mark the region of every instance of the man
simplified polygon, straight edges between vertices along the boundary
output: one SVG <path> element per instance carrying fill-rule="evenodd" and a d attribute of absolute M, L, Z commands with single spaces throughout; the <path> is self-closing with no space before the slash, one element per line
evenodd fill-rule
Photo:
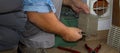
<path fill-rule="evenodd" d="M 61 5 L 63 1 L 63 4 L 69 6 L 77 13 L 81 12 L 79 11 L 84 11 L 85 13 L 89 13 L 89 9 L 88 9 L 87 5 L 80 0 L 62 0 L 64 1 L 60 0 L 24 0 L 24 11 L 26 12 L 28 20 L 28 23 L 26 25 L 26 31 L 23 38 L 22 43 L 26 45 L 27 47 L 38 48 L 49 48 L 53 46 L 54 44 L 54 34 L 59 34 L 64 40 L 69 41 L 76 41 L 80 39 L 81 37 L 82 39 L 82 35 L 81 33 L 82 31 L 80 29 L 72 27 L 68 27 L 64 25 L 64 24 L 60 22 L 58 18 L 59 18 L 60 15 Z M 33 50 L 28 50 L 30 51 L 34 50 L 32 49 Z M 56 16 L 55 14 L 56 12 Z M 35 53 L 34 51 L 33 53 Z"/>
<path fill-rule="evenodd" d="M 0 0 L 0 53 L 17 53 L 16 50 L 19 41 L 22 33 L 24 30 L 24 26 L 26 19 L 25 19 L 23 14 L 20 12 L 22 7 L 22 0 L 10 0 L 12 1 L 4 0 Z M 28 20 L 36 26 L 38 27 L 36 28 L 42 29 L 42 32 L 46 31 L 47 32 L 58 34 L 60 34 L 63 38 L 64 39 L 67 41 L 76 41 L 82 37 L 82 35 L 78 33 L 82 31 L 76 28 L 74 28 L 68 27 L 61 23 L 56 17 L 54 13 L 55 11 L 54 7 L 52 3 L 51 0 L 25 0 L 25 2 L 28 1 L 28 3 L 28 4 L 33 5 L 32 10 L 30 10 L 31 6 L 30 8 L 25 10 L 25 8 L 26 6 L 24 6 L 24 11 L 26 11 L 28 18 Z M 63 3 L 66 5 L 68 5 L 69 2 L 69 5 L 77 12 L 81 11 L 78 9 L 83 9 L 88 13 L 88 9 L 87 9 L 85 4 L 81 2 L 77 5 L 76 2 L 71 0 L 72 1 L 65 0 L 67 1 L 63 0 Z M 33 11 L 31 11 L 35 8 L 36 9 L 41 9 L 41 8 L 36 7 L 39 6 L 38 4 L 43 7 L 45 5 L 44 2 L 48 5 L 43 8 L 42 9 L 47 9 L 49 10 Z M 37 2 L 38 2 L 37 4 L 32 4 L 32 1 Z M 45 1 L 42 3 L 40 2 L 40 3 L 37 1 Z M 54 35 L 53 37 L 52 33 L 50 37 L 54 38 Z M 74 2 L 74 5 L 70 3 L 73 2 Z M 30 32 L 32 33 L 33 36 L 34 34 L 34 32 Z M 46 3 L 50 3 L 50 5 L 49 5 Z M 60 1 L 58 0 L 53 0 L 56 1 Z M 55 1 L 54 4 L 56 4 Z M 59 14 L 60 13 L 56 14 L 59 15 Z M 57 5 L 56 8 L 57 10 Z M 29 36 L 24 36 L 27 37 Z M 51 7 L 53 6 L 53 8 Z M 87 10 L 85 10 L 86 8 Z M 27 3 L 25 4 L 26 5 Z M 44 12 L 41 12 L 42 11 Z M 48 19 L 49 18 L 51 19 Z"/>

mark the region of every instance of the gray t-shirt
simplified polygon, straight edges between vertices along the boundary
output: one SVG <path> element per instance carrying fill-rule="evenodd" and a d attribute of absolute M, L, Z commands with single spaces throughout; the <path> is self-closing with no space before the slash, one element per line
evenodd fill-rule
<path fill-rule="evenodd" d="M 62 4 L 62 0 L 52 0 L 54 5 L 55 5 L 55 7 L 57 11 L 56 10 L 56 15 L 59 19 L 60 16 Z"/>
<path fill-rule="evenodd" d="M 36 48 L 47 48 L 52 47 L 55 43 L 55 38 L 54 34 L 50 33 L 48 33 L 38 28 L 29 22 L 27 22 L 26 27 L 26 32 L 24 33 L 24 37 L 22 41 L 26 46 Z M 62 4 L 62 0 L 52 0 L 53 4 L 54 4 L 56 9 L 56 13 L 55 13 L 57 17 L 60 17 L 61 6 Z"/>
<path fill-rule="evenodd" d="M 14 48 L 18 46 L 18 43 L 20 39 L 21 34 L 24 30 L 24 26 L 26 21 L 26 17 L 25 19 L 23 12 L 18 11 L 18 10 L 22 10 L 22 0 L 0 0 L 0 50 L 2 50 Z"/>

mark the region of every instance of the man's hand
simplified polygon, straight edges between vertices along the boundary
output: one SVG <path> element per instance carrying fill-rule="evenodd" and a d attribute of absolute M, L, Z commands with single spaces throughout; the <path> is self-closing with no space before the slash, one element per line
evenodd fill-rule
<path fill-rule="evenodd" d="M 81 12 L 79 11 L 84 11 L 86 13 L 90 13 L 89 10 L 88 6 L 86 5 L 88 4 L 86 4 L 80 0 L 63 0 L 63 4 L 69 6 L 77 13 Z"/>
<path fill-rule="evenodd" d="M 68 27 L 70 28 L 65 32 L 67 33 L 60 35 L 62 36 L 64 40 L 69 41 L 76 41 L 82 38 L 82 34 L 81 33 L 82 31 L 80 29 L 72 27 Z"/>

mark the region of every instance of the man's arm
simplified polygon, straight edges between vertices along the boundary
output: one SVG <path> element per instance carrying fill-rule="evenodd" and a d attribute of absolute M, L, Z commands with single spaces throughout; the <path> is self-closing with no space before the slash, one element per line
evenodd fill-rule
<path fill-rule="evenodd" d="M 45 31 L 57 34 L 61 35 L 63 38 L 64 39 L 68 41 L 76 41 L 80 39 L 81 37 L 82 39 L 82 35 L 79 33 L 82 31 L 76 28 L 72 28 L 68 27 L 63 24 L 58 20 L 53 12 L 45 13 L 31 12 L 27 12 L 28 20 L 30 21 L 38 27 L 44 30 Z"/>
<path fill-rule="evenodd" d="M 65 5 L 69 6 L 77 13 L 81 12 L 79 11 L 84 11 L 86 13 L 90 13 L 89 8 L 90 7 L 86 6 L 88 5 L 83 2 L 81 1 L 83 0 L 63 0 L 63 5 Z"/>

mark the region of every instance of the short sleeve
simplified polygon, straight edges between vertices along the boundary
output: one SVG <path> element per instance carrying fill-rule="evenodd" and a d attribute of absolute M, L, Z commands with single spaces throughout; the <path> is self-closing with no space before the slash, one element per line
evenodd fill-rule
<path fill-rule="evenodd" d="M 24 5 L 23 10 L 26 11 L 33 11 L 43 13 L 47 13 L 51 11 L 53 11 L 55 14 L 56 10 L 51 0 L 24 0 Z"/>

